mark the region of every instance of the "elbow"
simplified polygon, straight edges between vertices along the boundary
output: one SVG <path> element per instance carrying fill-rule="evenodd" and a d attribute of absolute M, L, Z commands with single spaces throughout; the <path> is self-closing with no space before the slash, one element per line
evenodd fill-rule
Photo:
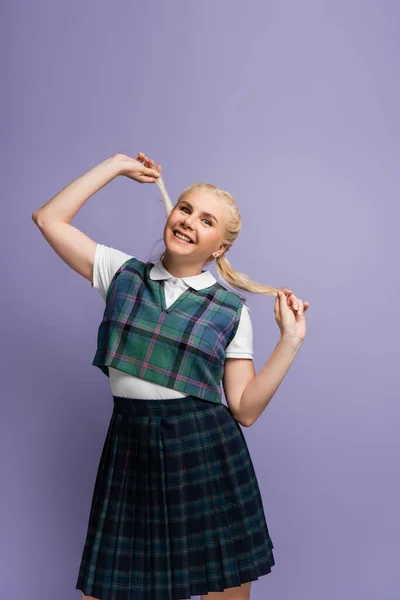
<path fill-rule="evenodd" d="M 39 216 L 38 211 L 34 211 L 32 214 L 32 220 L 38 227 L 39 223 Z"/>
<path fill-rule="evenodd" d="M 231 414 L 234 420 L 242 426 L 245 427 L 251 426 L 250 425 L 249 421 L 244 419 L 237 414 L 233 413 L 231 409 Z"/>
<path fill-rule="evenodd" d="M 43 219 L 41 215 L 40 216 L 40 211 L 36 210 L 38 211 L 33 212 L 32 215 L 32 220 L 35 224 L 37 227 L 41 228 L 43 225 Z"/>
<path fill-rule="evenodd" d="M 250 419 L 249 417 L 245 417 L 244 415 L 240 413 L 240 409 L 239 411 L 235 411 L 234 413 L 231 411 L 234 418 L 241 426 L 245 427 L 249 427 L 254 423 L 256 419 Z"/>
<path fill-rule="evenodd" d="M 252 426 L 255 421 L 255 420 L 246 419 L 242 418 L 241 420 L 237 419 L 238 422 L 244 427 L 248 427 Z"/>
<path fill-rule="evenodd" d="M 256 414 L 244 416 L 242 415 L 237 419 L 238 421 L 242 426 L 247 428 L 252 426 L 257 420 L 259 417 L 261 413 L 260 414 Z"/>

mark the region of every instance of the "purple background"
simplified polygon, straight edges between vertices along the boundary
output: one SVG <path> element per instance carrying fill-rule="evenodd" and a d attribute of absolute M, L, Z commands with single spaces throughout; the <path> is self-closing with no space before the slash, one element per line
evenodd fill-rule
<path fill-rule="evenodd" d="M 75 584 L 85 536 L 95 475 L 112 408 L 109 381 L 91 364 L 104 303 L 97 291 L 59 259 L 31 220 L 31 213 L 79 175 L 118 151 L 134 156 L 141 150 L 163 164 L 166 187 L 172 199 L 194 181 L 208 181 L 230 191 L 237 200 L 243 221 L 242 232 L 228 256 L 234 268 L 272 286 L 289 286 L 309 304 L 306 340 L 274 398 L 253 427 L 244 430 L 259 479 L 268 524 L 275 547 L 276 567 L 252 585 L 252 600 L 400 600 L 399 363 L 399 234 L 399 2 L 379 1 L 162 2 L 42 1 L 14 0 L 2 6 L 2 220 L 2 301 L 1 530 L 1 597 L 8 600 L 70 600 L 81 598 Z M 90 199 L 71 223 L 95 240 L 147 260 L 160 250 L 165 214 L 158 188 L 119 177 Z M 249 301 L 253 323 L 256 372 L 262 369 L 279 338 L 271 296 L 252 296 Z"/>

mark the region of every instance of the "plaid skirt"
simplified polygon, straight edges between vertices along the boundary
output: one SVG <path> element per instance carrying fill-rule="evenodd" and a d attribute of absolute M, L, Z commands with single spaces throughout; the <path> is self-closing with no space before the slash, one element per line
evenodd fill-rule
<path fill-rule="evenodd" d="M 241 585 L 269 573 L 274 563 L 273 544 L 268 531 L 259 487 L 250 454 L 241 428 L 226 405 L 213 403 L 192 396 L 160 400 L 140 400 L 113 396 L 114 405 L 96 476 L 86 538 L 76 588 L 86 595 L 102 600 L 182 600 Z"/>

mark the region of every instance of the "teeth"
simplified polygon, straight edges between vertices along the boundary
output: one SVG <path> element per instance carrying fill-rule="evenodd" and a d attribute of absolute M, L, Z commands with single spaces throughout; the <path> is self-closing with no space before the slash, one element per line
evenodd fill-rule
<path fill-rule="evenodd" d="M 174 235 L 179 238 L 183 240 L 189 242 L 187 243 L 191 243 L 191 240 L 185 236 L 184 236 L 177 232 L 174 232 Z"/>

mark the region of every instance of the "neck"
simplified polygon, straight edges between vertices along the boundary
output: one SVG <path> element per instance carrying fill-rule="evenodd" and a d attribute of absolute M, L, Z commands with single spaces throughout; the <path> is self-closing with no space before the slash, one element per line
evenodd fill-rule
<path fill-rule="evenodd" d="M 171 255 L 166 251 L 162 259 L 162 263 L 165 269 L 174 277 L 181 278 L 185 277 L 189 277 L 202 274 L 204 264 L 200 263 L 192 263 L 186 262 L 182 263 L 181 257 Z"/>

